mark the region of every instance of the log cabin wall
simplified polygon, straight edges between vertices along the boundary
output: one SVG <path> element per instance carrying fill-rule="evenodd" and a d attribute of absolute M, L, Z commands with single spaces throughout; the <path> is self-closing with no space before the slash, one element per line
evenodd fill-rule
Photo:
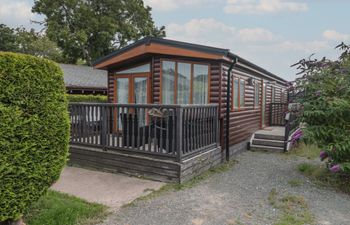
<path fill-rule="evenodd" d="M 262 84 L 263 79 L 265 83 L 273 81 L 259 75 L 243 67 L 236 66 L 233 71 L 233 76 L 241 78 L 245 81 L 245 90 L 244 97 L 246 105 L 239 110 L 230 110 L 230 146 L 242 142 L 251 136 L 251 134 L 265 126 L 269 126 L 269 105 L 272 101 L 279 102 L 286 102 L 285 88 L 281 85 L 270 84 L 266 84 L 266 95 L 265 116 L 265 124 L 262 124 Z M 229 66 L 228 64 L 218 61 L 210 61 L 161 55 L 155 55 L 146 60 L 151 63 L 151 103 L 161 104 L 161 59 L 172 60 L 179 60 L 192 62 L 207 63 L 210 65 L 210 78 L 209 82 L 210 86 L 209 91 L 210 89 L 209 103 L 218 103 L 219 105 L 220 119 L 219 117 L 221 143 L 224 148 L 225 128 L 226 99 L 227 81 L 227 73 Z M 114 87 L 115 71 L 132 67 L 135 63 L 121 68 L 114 68 L 109 70 L 108 77 L 108 96 L 109 102 L 114 102 Z M 259 93 L 259 106 L 255 106 L 255 86 L 250 86 L 247 81 L 249 77 L 254 77 L 254 82 L 258 82 L 260 84 Z M 272 99 L 272 88 L 275 87 L 275 100 Z"/>
<path fill-rule="evenodd" d="M 270 80 L 247 69 L 236 65 L 232 72 L 234 77 L 243 79 L 245 82 L 245 90 L 244 97 L 246 105 L 238 110 L 230 110 L 230 126 L 229 130 L 230 134 L 229 140 L 230 146 L 240 143 L 248 138 L 256 131 L 269 124 L 269 106 L 272 101 L 272 88 L 275 87 L 275 102 L 280 102 L 285 100 L 282 94 L 285 88 L 281 85 L 274 85 L 272 79 Z M 227 89 L 227 75 L 229 64 L 221 63 L 221 96 L 220 100 L 221 110 L 220 112 L 222 128 L 222 138 L 221 142 L 224 149 L 224 146 L 225 128 L 226 101 L 227 97 L 226 93 Z M 255 86 L 248 85 L 247 79 L 251 77 L 255 80 L 253 81 L 259 83 L 259 106 L 255 106 Z M 262 109 L 262 82 L 263 80 L 266 86 L 266 101 L 265 108 Z M 265 111 L 265 123 L 262 125 L 262 110 Z M 232 95 L 232 91 L 231 94 L 230 104 L 233 105 Z M 231 79 L 231 91 L 232 89 L 233 79 Z"/>

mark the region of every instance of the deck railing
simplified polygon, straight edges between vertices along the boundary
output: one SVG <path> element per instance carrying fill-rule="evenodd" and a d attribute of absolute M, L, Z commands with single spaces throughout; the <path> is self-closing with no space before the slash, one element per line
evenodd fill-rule
<path fill-rule="evenodd" d="M 285 115 L 288 110 L 288 103 L 270 103 L 269 109 L 270 125 L 271 126 L 285 126 Z"/>
<path fill-rule="evenodd" d="M 145 104 L 121 104 L 99 103 L 94 104 L 86 103 L 71 103 L 69 107 L 70 111 L 71 127 L 71 144 L 100 147 L 107 151 L 115 151 L 126 152 L 132 154 L 143 154 L 150 155 L 161 158 L 171 159 L 175 161 L 180 161 L 192 155 L 200 152 L 211 147 L 217 147 L 219 143 L 218 112 L 218 106 L 214 104 L 206 105 L 167 105 Z"/>

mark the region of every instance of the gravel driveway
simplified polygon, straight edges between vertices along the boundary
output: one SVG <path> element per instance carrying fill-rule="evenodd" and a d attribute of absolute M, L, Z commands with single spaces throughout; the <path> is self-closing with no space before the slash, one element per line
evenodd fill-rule
<path fill-rule="evenodd" d="M 138 201 L 135 206 L 123 208 L 108 218 L 102 225 L 154 225 L 187 225 L 216 224 L 220 225 L 231 224 L 273 224 L 277 219 L 280 212 L 276 210 L 269 204 L 268 197 L 271 190 L 275 188 L 278 193 L 304 196 L 309 205 L 311 211 L 315 216 L 317 224 L 343 225 L 350 224 L 350 196 L 325 188 L 320 187 L 313 184 L 296 170 L 297 165 L 307 160 L 281 154 L 245 152 L 237 157 L 238 163 L 230 170 L 213 176 L 192 188 L 168 193 L 146 201 Z M 303 185 L 293 187 L 288 183 L 292 180 L 301 180 Z"/>

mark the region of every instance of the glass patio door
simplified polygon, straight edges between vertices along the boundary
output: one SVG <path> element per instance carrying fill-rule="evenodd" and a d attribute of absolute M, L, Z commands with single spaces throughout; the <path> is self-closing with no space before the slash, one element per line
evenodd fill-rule
<path fill-rule="evenodd" d="M 145 74 L 127 74 L 117 76 L 115 84 L 116 91 L 115 92 L 115 103 L 126 104 L 145 104 L 149 103 L 149 73 Z M 139 127 L 140 126 L 144 125 L 146 120 L 146 112 L 137 111 L 136 113 L 137 115 Z M 121 129 L 121 119 L 119 116 L 118 121 L 118 128 Z M 123 112 L 119 112 L 116 114 L 125 113 L 133 113 L 125 111 Z M 128 110 L 126 107 L 124 110 Z"/>
<path fill-rule="evenodd" d="M 148 102 L 149 84 L 149 80 L 148 75 L 135 75 L 129 74 L 131 75 L 126 75 L 120 76 L 116 78 L 115 86 L 116 90 L 115 97 L 115 103 L 119 103 L 124 104 L 128 103 L 133 104 L 147 104 Z"/>

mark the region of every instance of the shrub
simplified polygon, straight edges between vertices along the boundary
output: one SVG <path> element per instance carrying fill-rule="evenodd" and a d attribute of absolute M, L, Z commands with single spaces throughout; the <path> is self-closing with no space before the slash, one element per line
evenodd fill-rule
<path fill-rule="evenodd" d="M 51 61 L 27 55 L 11 53 L 0 52 L 0 147 L 0 221 L 15 220 L 20 218 L 31 203 L 37 201 L 58 178 L 67 158 L 68 152 L 69 130 L 69 120 L 62 72 L 58 66 Z"/>
<path fill-rule="evenodd" d="M 85 95 L 71 94 L 67 94 L 67 98 L 69 102 L 91 102 L 100 103 L 107 102 L 107 96 L 101 95 Z"/>
<path fill-rule="evenodd" d="M 319 147 L 323 149 L 320 155 L 322 160 L 328 159 L 328 166 L 332 172 L 350 172 L 350 46 L 342 44 L 337 47 L 344 50 L 338 60 L 332 61 L 325 58 L 321 60 L 310 59 L 302 60 L 296 64 L 301 71 L 301 77 L 296 80 L 296 89 L 303 94 L 299 94 L 298 100 L 303 106 L 303 112 L 300 120 L 306 124 L 304 131 L 305 137 L 305 141 L 317 143 Z"/>

